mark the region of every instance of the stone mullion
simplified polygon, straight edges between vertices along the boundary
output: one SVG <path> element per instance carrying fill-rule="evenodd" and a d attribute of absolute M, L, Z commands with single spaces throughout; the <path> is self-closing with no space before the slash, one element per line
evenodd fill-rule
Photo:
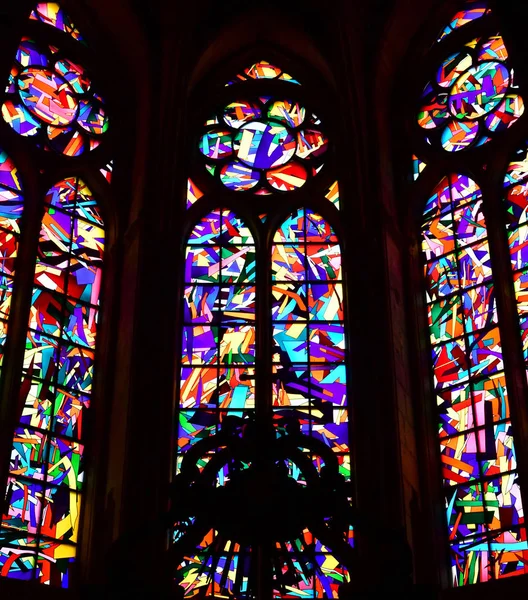
<path fill-rule="evenodd" d="M 13 432 L 20 420 L 22 407 L 19 400 L 26 337 L 32 296 L 36 255 L 43 209 L 43 200 L 44 190 L 40 189 L 37 180 L 27 178 L 25 187 L 22 194 L 24 198 L 24 210 L 20 225 L 21 233 L 19 239 L 18 255 L 16 260 L 13 293 L 8 324 L 8 335 L 3 364 L 1 370 L 0 431 L 0 485 L 4 487 L 9 471 L 9 459 L 13 438 Z M 0 489 L 0 498 L 5 493 Z"/>
<path fill-rule="evenodd" d="M 388 250 L 387 232 L 382 205 L 382 188 L 376 168 L 375 149 L 369 145 L 376 131 L 374 90 L 368 74 L 368 56 L 362 55 L 356 40 L 360 35 L 361 20 L 358 14 L 352 14 L 357 7 L 341 3 L 336 29 L 339 36 L 339 93 L 343 118 L 340 124 L 339 137 L 336 141 L 337 171 L 343 189 L 341 202 L 344 221 L 352 227 L 343 241 L 343 262 L 347 277 L 350 349 L 351 398 L 353 463 L 357 493 L 354 501 L 363 524 L 357 528 L 357 542 L 360 559 L 360 581 L 353 581 L 357 589 L 369 589 L 377 575 L 368 567 L 376 563 L 376 557 L 386 552 L 387 530 L 405 530 L 400 449 L 400 435 L 397 414 L 394 372 L 394 357 L 391 352 L 393 331 L 391 323 L 390 285 L 386 262 Z M 365 89 L 365 96 L 359 97 L 357 89 Z"/>

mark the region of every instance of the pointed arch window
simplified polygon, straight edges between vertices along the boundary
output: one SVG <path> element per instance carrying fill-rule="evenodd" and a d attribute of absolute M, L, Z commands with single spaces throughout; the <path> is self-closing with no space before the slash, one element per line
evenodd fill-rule
<path fill-rule="evenodd" d="M 2 356 L 1 361 L 0 486 L 4 487 L 0 527 L 0 578 L 14 579 L 65 588 L 74 585 L 83 509 L 85 446 L 90 443 L 87 434 L 87 412 L 92 404 L 97 328 L 100 315 L 105 229 L 100 203 L 92 190 L 92 182 L 101 193 L 111 180 L 112 163 L 105 137 L 109 124 L 105 102 L 89 67 L 92 63 L 88 44 L 59 3 L 37 3 L 29 13 L 10 73 L 4 73 L 8 85 L 3 95 L 0 134 L 0 243 Z M 7 149 L 16 146 L 16 161 Z M 89 163 L 84 159 L 93 153 Z"/>
<path fill-rule="evenodd" d="M 331 140 L 300 88 L 304 85 L 280 67 L 261 59 L 238 73 L 218 95 L 225 99 L 223 106 L 203 120 L 205 129 L 198 135 L 187 190 L 188 217 L 193 224 L 185 245 L 184 307 L 179 382 L 176 481 L 208 486 L 211 501 L 229 497 L 230 489 L 243 486 L 238 498 L 248 497 L 247 507 L 237 507 L 237 516 L 230 519 L 234 506 L 210 512 L 197 505 L 175 527 L 175 554 L 180 560 L 176 577 L 188 598 L 200 591 L 206 597 L 253 597 L 257 589 L 270 597 L 337 597 L 339 586 L 349 579 L 341 560 L 352 552 L 353 530 L 334 524 L 315 526 L 301 520 L 289 530 L 284 515 L 292 515 L 294 494 L 332 469 L 344 486 L 351 482 L 346 353 L 346 323 L 343 298 L 341 250 L 335 227 L 339 206 L 339 187 L 333 176 Z M 306 447 L 295 455 L 273 454 L 274 444 L 286 446 L 288 435 L 302 434 Z M 254 491 L 260 484 L 264 486 L 259 499 Z M 284 484 L 291 492 L 279 496 Z M 271 533 L 261 531 L 259 519 Z M 282 513 L 272 519 L 270 511 Z"/>
<path fill-rule="evenodd" d="M 439 36 L 430 69 L 431 77 L 420 98 L 413 143 L 421 152 L 413 157 L 415 186 L 424 185 L 424 179 L 437 184 L 422 202 L 421 240 L 431 359 L 431 381 L 430 402 L 434 405 L 439 438 L 442 485 L 446 515 L 446 537 L 449 548 L 451 585 L 459 586 L 513 577 L 527 572 L 528 545 L 523 504 L 528 492 L 520 476 L 528 454 L 520 433 L 526 413 L 526 379 L 523 373 L 522 341 L 524 333 L 524 183 L 523 150 L 517 154 L 522 158 L 511 163 L 505 177 L 496 172 L 495 154 L 514 149 L 508 129 L 525 127 L 523 94 L 518 88 L 511 58 L 501 35 L 499 23 L 491 2 L 465 2 Z M 456 153 L 445 172 L 445 155 Z M 494 181 L 504 179 L 504 188 L 499 188 Z"/>

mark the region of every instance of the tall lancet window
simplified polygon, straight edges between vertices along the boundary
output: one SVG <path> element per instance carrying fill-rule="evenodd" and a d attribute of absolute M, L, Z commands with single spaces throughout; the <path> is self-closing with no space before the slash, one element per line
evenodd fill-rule
<path fill-rule="evenodd" d="M 494 167 L 497 154 L 516 150 L 511 131 L 525 126 L 524 103 L 514 75 L 514 57 L 509 55 L 492 2 L 466 2 L 439 35 L 428 68 L 430 76 L 420 97 L 415 126 L 414 178 L 422 187 L 426 178 L 432 186 L 421 200 L 422 215 L 421 232 L 426 308 L 429 327 L 431 371 L 430 403 L 435 406 L 445 508 L 445 522 L 451 585 L 458 586 L 512 577 L 528 572 L 528 546 L 523 506 L 528 490 L 518 473 L 528 454 L 519 434 L 519 425 L 526 410 L 526 378 L 521 369 L 526 356 L 522 351 L 526 330 L 525 275 L 526 149 L 520 151 L 504 176 Z"/>
<path fill-rule="evenodd" d="M 101 192 L 108 186 L 112 169 L 105 137 L 109 125 L 107 109 L 91 65 L 90 47 L 64 10 L 57 3 L 38 3 L 28 14 L 19 47 L 15 47 L 11 72 L 4 73 L 6 85 L 2 100 L 0 130 L 0 290 L 1 367 L 0 480 L 3 487 L 0 529 L 0 577 L 67 588 L 74 584 L 83 510 L 85 448 L 91 448 L 86 429 L 92 403 L 97 331 L 99 318 L 105 228 L 98 200 L 92 191 L 92 183 Z M 8 150 L 17 147 L 17 163 Z"/>
<path fill-rule="evenodd" d="M 195 131 L 192 168 L 187 189 L 188 220 L 192 223 L 185 244 L 184 308 L 182 320 L 180 376 L 178 382 L 176 479 L 189 493 L 181 496 L 183 506 L 198 488 L 213 506 L 207 507 L 198 499 L 175 525 L 174 555 L 180 559 L 176 578 L 187 596 L 252 598 L 258 590 L 265 597 L 333 598 L 349 576 L 343 564 L 353 551 L 352 530 L 332 513 L 307 510 L 305 499 L 312 491 L 332 480 L 330 495 L 341 486 L 347 504 L 346 488 L 350 485 L 350 463 L 347 338 L 339 232 L 339 189 L 333 170 L 333 146 L 324 121 L 315 114 L 308 89 L 281 68 L 261 59 L 242 71 L 218 91 L 218 108 L 203 108 L 201 131 Z"/>

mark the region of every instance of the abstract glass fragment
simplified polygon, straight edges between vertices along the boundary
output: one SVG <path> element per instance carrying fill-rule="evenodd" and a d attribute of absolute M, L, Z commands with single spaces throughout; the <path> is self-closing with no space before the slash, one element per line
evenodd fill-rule
<path fill-rule="evenodd" d="M 325 196 L 338 210 L 340 209 L 339 186 L 338 181 L 335 181 L 330 187 L 327 192 Z"/>
<path fill-rule="evenodd" d="M 255 63 L 236 76 L 236 79 L 227 83 L 226 86 L 228 86 L 241 81 L 246 81 L 249 79 L 259 80 L 264 79 L 277 79 L 286 81 L 300 85 L 300 83 L 294 79 L 288 74 L 284 72 L 278 67 L 273 65 L 266 61 L 263 60 Z"/>
<path fill-rule="evenodd" d="M 187 184 L 187 202 L 186 207 L 188 208 L 194 204 L 199 198 L 204 195 L 189 177 Z"/>
<path fill-rule="evenodd" d="M 455 30 L 473 21 L 482 17 L 486 14 L 488 14 L 492 11 L 487 7 L 488 2 L 480 0 L 470 0 L 465 3 L 466 7 L 455 14 L 448 25 L 444 29 L 440 35 L 438 41 L 443 39 Z"/>
<path fill-rule="evenodd" d="M 104 167 L 99 169 L 104 178 L 106 179 L 108 183 L 111 183 L 113 171 L 113 161 L 111 161 Z"/>
<path fill-rule="evenodd" d="M 68 16 L 58 3 L 50 2 L 43 3 L 38 3 L 34 10 L 31 12 L 30 19 L 40 21 L 69 34 L 77 41 L 84 41 L 80 33 L 75 27 Z"/>
<path fill-rule="evenodd" d="M 413 180 L 416 181 L 425 168 L 427 166 L 425 162 L 421 161 L 416 155 L 413 155 Z"/>

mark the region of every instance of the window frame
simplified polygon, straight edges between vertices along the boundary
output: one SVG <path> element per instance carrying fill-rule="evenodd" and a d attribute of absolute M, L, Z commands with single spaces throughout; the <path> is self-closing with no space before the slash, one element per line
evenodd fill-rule
<path fill-rule="evenodd" d="M 434 150 L 424 142 L 424 130 L 417 125 L 416 114 L 423 87 L 443 58 L 460 49 L 466 41 L 500 31 L 509 53 L 508 65 L 514 68 L 520 95 L 525 99 L 528 88 L 528 80 L 521 70 L 522 58 L 511 32 L 511 12 L 493 0 L 488 0 L 493 16 L 480 18 L 450 33 L 445 43 L 436 44 L 437 37 L 452 15 L 465 4 L 457 1 L 447 3 L 432 12 L 407 58 L 416 65 L 415 69 L 402 68 L 400 85 L 410 88 L 406 100 L 397 102 L 397 114 L 407 115 L 394 129 L 396 135 L 405 137 L 403 143 L 397 142 L 401 151 L 394 158 L 396 172 L 402 174 L 397 182 L 400 218 L 409 240 L 407 275 L 411 292 L 409 296 L 410 359 L 422 376 L 413 379 L 417 442 L 422 454 L 419 461 L 419 470 L 423 496 L 422 503 L 427 505 L 427 529 L 415 551 L 429 554 L 425 562 L 427 571 L 436 575 L 442 599 L 461 592 L 470 599 L 520 589 L 528 579 L 528 574 L 462 586 L 463 592 L 452 585 L 440 458 L 432 367 L 423 272 L 424 259 L 421 247 L 421 232 L 425 202 L 444 176 L 457 173 L 471 177 L 481 187 L 493 274 L 499 325 L 517 453 L 517 468 L 523 498 L 528 498 L 527 478 L 528 474 L 528 410 L 523 399 L 528 397 L 528 389 L 522 360 L 521 341 L 506 234 L 502 184 L 507 167 L 515 152 L 528 138 L 528 118 L 525 112 L 516 124 L 483 146 L 452 153 L 440 149 Z M 428 165 L 414 182 L 412 175 L 412 157 L 414 153 Z M 435 542 L 427 545 L 427 536 Z"/>
<path fill-rule="evenodd" d="M 180 243 L 177 250 L 178 280 L 175 286 L 175 337 L 173 421 L 174 439 L 177 435 L 180 391 L 181 346 L 185 284 L 183 270 L 188 237 L 201 219 L 215 209 L 230 210 L 249 228 L 255 241 L 256 259 L 256 340 L 257 362 L 261 371 L 256 380 L 255 412 L 257 420 L 271 414 L 272 352 L 273 345 L 271 307 L 271 251 L 273 236 L 279 226 L 293 213 L 302 208 L 312 210 L 323 217 L 334 230 L 340 247 L 342 263 L 343 307 L 345 330 L 345 359 L 343 363 L 347 371 L 347 402 L 352 482 L 355 486 L 354 418 L 356 393 L 352 363 L 353 326 L 349 308 L 351 301 L 347 292 L 349 273 L 347 237 L 342 216 L 351 210 L 343 199 L 342 186 L 339 180 L 341 205 L 339 210 L 325 196 L 331 184 L 337 179 L 338 130 L 336 117 L 332 113 L 327 93 L 317 85 L 319 78 L 311 69 L 290 58 L 269 44 L 261 44 L 221 64 L 212 75 L 204 78 L 193 91 L 188 101 L 188 116 L 183 145 L 187 152 L 184 167 L 185 179 L 179 187 L 177 198 L 181 220 L 178 236 Z M 292 96 L 313 110 L 321 120 L 321 128 L 330 138 L 330 147 L 325 157 L 325 165 L 321 172 L 299 189 L 292 192 L 277 192 L 269 196 L 256 196 L 251 191 L 237 192 L 218 186 L 211 185 L 210 176 L 205 170 L 203 158 L 198 149 L 197 141 L 204 129 L 203 124 L 213 110 L 235 100 L 237 96 L 268 95 L 278 98 L 288 98 L 289 89 Z M 259 60 L 267 60 L 300 81 L 301 85 L 275 80 L 248 81 L 226 87 L 224 82 L 233 80 L 235 75 Z M 187 177 L 205 194 L 186 210 Z M 178 452 L 174 449 L 171 464 L 171 478 L 176 471 L 176 459 Z M 266 222 L 262 222 L 258 215 L 267 212 Z"/>

